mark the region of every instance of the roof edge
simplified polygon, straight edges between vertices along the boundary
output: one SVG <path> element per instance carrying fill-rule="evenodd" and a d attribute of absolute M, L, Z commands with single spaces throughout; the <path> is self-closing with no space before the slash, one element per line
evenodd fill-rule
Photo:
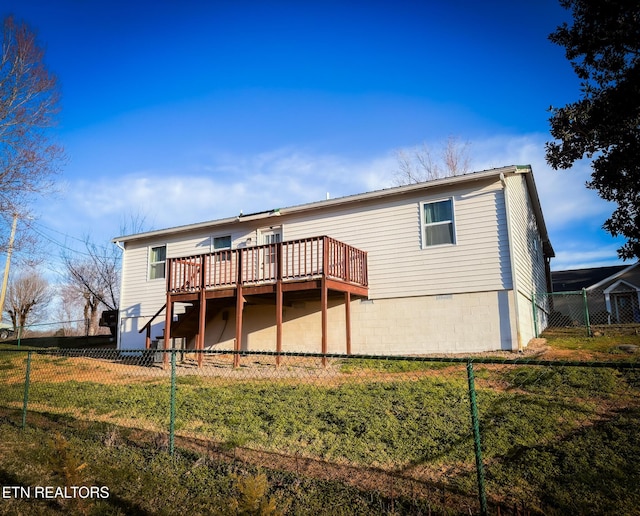
<path fill-rule="evenodd" d="M 531 167 L 527 166 L 527 172 L 525 176 L 525 180 L 529 189 L 530 194 L 533 200 L 533 207 L 538 224 L 540 233 L 543 238 L 543 247 L 546 256 L 550 258 L 555 257 L 555 253 L 549 237 L 537 189 Z M 521 171 L 526 167 L 518 166 L 518 171 Z"/>
<path fill-rule="evenodd" d="M 597 283 L 586 288 L 586 290 L 592 290 L 597 288 L 608 282 L 609 282 L 618 278 L 640 264 L 639 260 L 620 271 L 598 282 Z"/>
<path fill-rule="evenodd" d="M 266 219 L 277 214 L 283 215 L 299 213 L 320 208 L 336 206 L 422 190 L 448 185 L 455 185 L 495 177 L 509 173 L 526 173 L 525 177 L 529 178 L 532 174 L 530 165 L 523 166 L 511 165 L 497 168 L 478 171 L 444 178 L 406 185 L 392 187 L 330 199 L 317 201 L 243 215 L 242 213 L 236 216 L 167 228 L 134 234 L 118 236 L 112 239 L 111 243 L 122 243 L 189 231 L 193 231 L 208 227 L 255 220 Z M 531 182 L 535 193 L 536 207 L 544 226 L 535 184 Z M 548 239 L 545 226 L 545 235 Z"/>

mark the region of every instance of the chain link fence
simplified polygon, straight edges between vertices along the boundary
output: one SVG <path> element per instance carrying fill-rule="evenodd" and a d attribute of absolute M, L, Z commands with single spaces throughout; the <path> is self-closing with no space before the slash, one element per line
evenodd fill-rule
<path fill-rule="evenodd" d="M 240 355 L 240 367 L 234 367 L 235 353 L 210 351 L 12 350 L 0 352 L 0 379 L 2 386 L 0 430 L 8 425 L 26 432 L 42 428 L 46 436 L 58 431 L 76 443 L 78 456 L 111 491 L 114 499 L 148 513 L 159 512 L 146 497 L 172 508 L 180 499 L 191 512 L 225 514 L 224 507 L 238 507 L 252 496 L 273 509 L 259 514 L 633 514 L 640 508 L 640 371 L 637 364 L 626 361 L 588 363 L 474 358 L 385 357 L 247 352 Z M 241 493 L 215 503 L 213 491 L 226 492 L 229 477 Z M 133 462 L 133 453 L 142 453 L 144 458 L 126 478 L 119 477 Z M 174 458 L 156 470 L 150 469 L 164 455 Z M 182 468 L 179 479 L 172 485 L 170 472 Z M 14 479 L 26 484 L 37 481 L 27 477 Z"/>
<path fill-rule="evenodd" d="M 534 295 L 532 304 L 538 333 L 545 329 L 558 330 L 584 327 L 586 335 L 591 336 L 594 331 L 605 332 L 612 329 L 626 329 L 631 332 L 640 332 L 640 325 L 639 292 L 628 287 L 620 286 L 617 290 L 609 292 L 605 290 L 586 290 L 569 292 L 547 293 L 539 293 Z"/>

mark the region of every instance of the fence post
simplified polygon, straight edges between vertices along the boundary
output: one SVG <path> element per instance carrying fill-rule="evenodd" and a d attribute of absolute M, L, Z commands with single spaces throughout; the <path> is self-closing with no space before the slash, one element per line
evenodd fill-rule
<path fill-rule="evenodd" d="M 176 349 L 171 349 L 171 384 L 170 407 L 170 417 L 169 440 L 169 452 L 172 457 L 174 455 L 175 429 L 175 413 L 176 391 Z"/>
<path fill-rule="evenodd" d="M 592 336 L 591 326 L 590 323 L 588 305 L 588 301 L 586 289 L 583 288 L 582 291 L 583 300 L 583 304 L 585 323 L 587 330 L 587 336 L 590 337 Z"/>
<path fill-rule="evenodd" d="M 537 311 L 536 294 L 534 290 L 532 293 L 532 303 L 533 317 L 534 331 L 534 335 L 537 339 L 539 337 L 538 316 Z"/>
<path fill-rule="evenodd" d="M 478 412 L 476 398 L 475 384 L 473 364 L 470 359 L 467 363 L 467 371 L 469 394 L 471 417 L 474 445 L 479 499 L 482 516 L 487 516 L 487 504 L 485 487 L 484 472 L 481 445 L 479 423 Z"/>
<path fill-rule="evenodd" d="M 31 363 L 32 351 L 29 351 L 27 357 L 27 361 L 25 378 L 24 395 L 23 400 L 22 423 L 22 429 L 26 429 L 26 421 L 28 401 L 29 390 L 30 380 L 30 375 Z"/>

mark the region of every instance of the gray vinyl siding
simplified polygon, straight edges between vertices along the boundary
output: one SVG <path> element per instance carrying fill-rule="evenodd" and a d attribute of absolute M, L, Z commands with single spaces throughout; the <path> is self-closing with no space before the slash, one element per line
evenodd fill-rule
<path fill-rule="evenodd" d="M 526 345 L 529 339 L 534 336 L 534 330 L 532 296 L 532 292 L 542 292 L 546 291 L 545 264 L 539 227 L 532 206 L 524 175 L 520 174 L 506 178 L 510 208 L 510 214 L 511 236 L 513 248 L 513 258 L 518 311 L 522 344 Z"/>
<path fill-rule="evenodd" d="M 511 211 L 515 267 L 516 271 L 518 288 L 529 294 L 534 290 L 542 293 L 546 288 L 544 259 L 539 229 L 535 215 L 533 211 L 530 197 L 523 174 L 506 178 L 509 190 L 511 205 Z"/>
<path fill-rule="evenodd" d="M 327 214 L 318 213 L 287 221 L 285 239 L 295 239 L 313 235 L 325 234 L 368 252 L 370 298 L 386 298 L 499 290 L 511 288 L 511 277 L 504 198 L 499 181 L 485 183 L 480 187 L 424 193 L 416 193 L 411 196 L 357 205 Z M 454 203 L 455 244 L 422 248 L 421 202 L 442 200 L 452 198 Z"/>
<path fill-rule="evenodd" d="M 128 243 L 124 271 L 123 307 L 133 302 L 141 304 L 140 313 L 154 312 L 164 301 L 164 280 L 148 280 L 148 251 L 150 247 L 167 244 L 167 258 L 211 252 L 211 236 L 231 235 L 233 248 L 244 244 L 249 237 L 256 243 L 259 229 L 273 225 L 282 227 L 284 241 L 326 235 L 368 252 L 370 298 L 386 298 L 500 290 L 511 288 L 511 276 L 504 197 L 499 181 L 486 182 L 480 187 L 413 194 L 409 197 L 388 198 L 381 202 L 369 201 L 345 207 L 328 209 L 302 214 L 270 218 L 213 230 L 199 230 L 191 234 L 171 236 L 165 240 Z M 455 244 L 422 248 L 421 202 L 438 200 L 452 198 L 454 205 Z"/>

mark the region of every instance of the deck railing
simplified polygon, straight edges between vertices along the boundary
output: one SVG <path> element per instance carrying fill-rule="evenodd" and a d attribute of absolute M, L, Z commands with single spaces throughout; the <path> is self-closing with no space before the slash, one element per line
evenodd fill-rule
<path fill-rule="evenodd" d="M 279 279 L 286 282 L 311 280 L 325 277 L 362 286 L 368 286 L 367 265 L 367 253 L 342 242 L 326 236 L 316 237 L 235 249 L 216 251 L 212 253 L 167 259 L 167 288 L 170 293 L 181 293 L 194 292 L 206 289 L 233 288 L 239 284 L 245 286 L 274 283 Z"/>

